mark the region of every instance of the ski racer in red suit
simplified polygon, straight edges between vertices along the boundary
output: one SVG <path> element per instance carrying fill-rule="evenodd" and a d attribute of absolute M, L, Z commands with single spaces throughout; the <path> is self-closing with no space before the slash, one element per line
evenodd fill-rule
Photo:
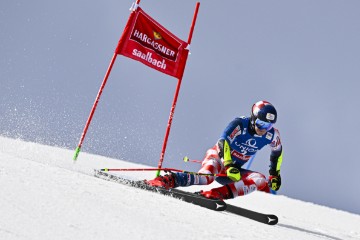
<path fill-rule="evenodd" d="M 277 119 L 277 112 L 273 105 L 266 101 L 260 101 L 252 105 L 251 116 L 235 118 L 225 129 L 220 138 L 215 145 L 207 151 L 199 173 L 208 174 L 226 174 L 228 177 L 219 177 L 189 174 L 190 173 L 171 173 L 164 176 L 160 176 L 152 180 L 145 181 L 152 186 L 159 186 L 167 188 L 183 187 L 193 185 L 207 185 L 211 183 L 216 179 L 223 186 L 206 191 L 201 191 L 200 194 L 208 198 L 224 199 L 228 199 L 248 194 L 256 190 L 267 192 L 271 189 L 275 191 L 279 190 L 281 183 L 280 169 L 282 162 L 282 146 L 278 129 L 273 127 Z M 271 150 L 269 172 L 269 179 L 266 179 L 264 174 L 242 168 L 243 165 L 261 149 L 268 144 Z"/>

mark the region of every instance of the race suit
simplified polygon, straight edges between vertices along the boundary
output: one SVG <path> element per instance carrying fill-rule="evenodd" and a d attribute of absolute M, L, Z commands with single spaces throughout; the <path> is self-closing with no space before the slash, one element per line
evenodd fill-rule
<path fill-rule="evenodd" d="M 200 170 L 199 173 L 212 174 L 224 174 L 226 173 L 222 157 L 223 155 L 222 149 L 224 141 L 227 141 L 230 147 L 232 161 L 234 166 L 240 170 L 241 176 L 241 180 L 237 182 L 232 182 L 228 177 L 217 177 L 216 181 L 224 185 L 227 184 L 231 190 L 234 197 L 247 194 L 256 190 L 268 192 L 270 191 L 266 177 L 261 173 L 241 168 L 246 163 L 261 149 L 268 144 L 271 150 L 269 172 L 272 173 L 276 172 L 279 173 L 282 161 L 282 146 L 279 132 L 276 128 L 272 128 L 262 136 L 257 136 L 249 117 L 240 117 L 234 119 L 225 129 L 216 145 L 208 150 L 207 151 Z M 204 176 L 180 173 L 177 174 L 178 183 L 180 186 L 199 185 L 207 185 L 213 182 L 216 177 L 210 176 Z"/>

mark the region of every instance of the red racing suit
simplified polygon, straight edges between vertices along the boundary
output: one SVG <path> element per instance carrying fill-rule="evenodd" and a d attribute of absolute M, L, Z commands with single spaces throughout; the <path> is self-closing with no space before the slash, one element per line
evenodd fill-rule
<path fill-rule="evenodd" d="M 233 197 L 244 195 L 252 192 L 256 190 L 268 192 L 270 191 L 267 180 L 264 174 L 242 168 L 243 165 L 248 162 L 251 157 L 255 155 L 257 151 L 268 145 L 271 151 L 270 156 L 270 164 L 269 169 L 270 175 L 279 174 L 282 161 L 282 146 L 279 131 L 275 128 L 270 129 L 267 133 L 262 136 L 256 135 L 255 130 L 248 117 L 242 117 L 238 118 L 235 118 L 225 129 L 215 146 L 207 150 L 199 173 L 212 174 L 226 174 L 224 164 L 222 157 L 223 155 L 223 144 L 226 140 L 230 147 L 232 161 L 234 166 L 240 170 L 241 178 L 239 182 L 233 182 L 226 177 L 217 177 L 215 180 L 231 189 Z M 192 175 L 188 175 L 186 181 L 183 177 L 182 185 L 207 185 L 213 182 L 216 177 L 210 176 Z M 178 178 L 181 178 L 178 173 Z"/>

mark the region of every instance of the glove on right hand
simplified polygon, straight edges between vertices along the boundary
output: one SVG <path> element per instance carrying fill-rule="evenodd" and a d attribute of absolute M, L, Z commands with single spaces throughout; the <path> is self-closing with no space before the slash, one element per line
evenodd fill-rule
<path fill-rule="evenodd" d="M 231 180 L 235 182 L 236 182 L 240 181 L 241 177 L 241 175 L 239 169 L 235 167 L 232 165 L 230 165 L 226 170 L 227 177 Z"/>

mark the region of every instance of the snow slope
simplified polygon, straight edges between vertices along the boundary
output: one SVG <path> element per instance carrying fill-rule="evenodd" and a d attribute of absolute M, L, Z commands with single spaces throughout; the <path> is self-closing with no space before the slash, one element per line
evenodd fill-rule
<path fill-rule="evenodd" d="M 269 226 L 228 213 L 212 211 L 171 198 L 95 178 L 92 174 L 94 168 L 117 167 L 140 167 L 133 163 L 88 154 L 81 152 L 76 164 L 72 162 L 73 151 L 34 143 L 0 137 L 0 239 L 88 239 L 218 239 L 360 239 L 360 216 L 358 215 L 293 199 L 280 195 L 276 196 L 257 192 L 245 197 L 234 199 L 227 202 L 254 210 L 277 214 L 279 218 L 279 225 Z M 121 174 L 135 178 L 152 178 L 155 174 L 150 172 L 132 173 Z M 195 191 L 198 187 L 190 187 L 188 191 Z M 212 186 L 205 186 L 206 190 Z"/>

